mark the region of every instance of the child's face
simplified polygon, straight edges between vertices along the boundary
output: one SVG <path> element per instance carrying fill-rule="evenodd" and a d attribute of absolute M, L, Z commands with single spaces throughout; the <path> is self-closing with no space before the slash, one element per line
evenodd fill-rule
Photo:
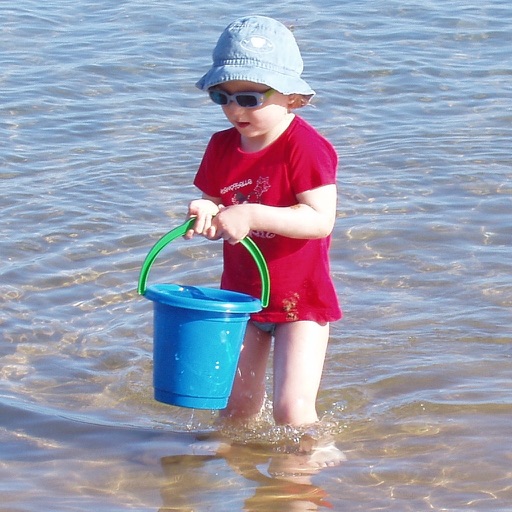
<path fill-rule="evenodd" d="M 274 90 L 270 95 L 267 96 L 261 106 L 253 108 L 240 107 L 235 101 L 231 101 L 228 105 L 221 106 L 227 118 L 239 132 L 242 136 L 242 140 L 250 140 L 261 139 L 264 141 L 270 139 L 275 140 L 289 124 L 292 97 L 284 95 Z M 259 84 L 245 81 L 231 81 L 222 84 L 215 88 L 222 90 L 228 94 L 233 94 L 241 92 L 253 92 L 264 93 L 268 91 L 269 87 L 263 84 Z"/>

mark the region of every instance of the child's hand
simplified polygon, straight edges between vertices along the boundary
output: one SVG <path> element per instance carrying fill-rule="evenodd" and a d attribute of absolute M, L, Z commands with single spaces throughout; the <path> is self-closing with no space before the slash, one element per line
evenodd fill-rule
<path fill-rule="evenodd" d="M 250 209 L 245 205 L 236 205 L 225 207 L 219 204 L 219 213 L 212 221 L 212 229 L 210 230 L 208 238 L 213 239 L 222 239 L 233 245 L 240 242 L 248 235 L 251 229 L 251 222 Z"/>
<path fill-rule="evenodd" d="M 193 229 L 188 230 L 184 237 L 186 239 L 191 239 L 197 233 L 209 238 L 214 235 L 215 231 L 212 227 L 212 219 L 219 211 L 219 206 L 211 200 L 207 199 L 200 199 L 192 201 L 189 205 L 188 214 L 188 218 L 197 217 Z"/>

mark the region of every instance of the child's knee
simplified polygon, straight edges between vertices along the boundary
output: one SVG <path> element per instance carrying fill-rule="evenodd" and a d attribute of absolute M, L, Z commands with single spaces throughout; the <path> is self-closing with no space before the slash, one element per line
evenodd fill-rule
<path fill-rule="evenodd" d="M 316 411 L 315 402 L 306 401 L 299 398 L 291 400 L 277 400 L 273 406 L 273 413 L 274 421 L 279 425 L 287 425 L 298 426 L 312 424 L 318 421 L 318 417 Z"/>

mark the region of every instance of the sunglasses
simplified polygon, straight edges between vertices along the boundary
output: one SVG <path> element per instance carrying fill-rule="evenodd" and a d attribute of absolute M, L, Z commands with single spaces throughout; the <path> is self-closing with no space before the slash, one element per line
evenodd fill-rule
<path fill-rule="evenodd" d="M 211 99 L 216 104 L 224 106 L 229 104 L 231 101 L 235 101 L 240 107 L 249 108 L 253 108 L 261 106 L 267 97 L 268 98 L 275 90 L 270 89 L 262 93 L 256 92 L 241 92 L 230 95 L 223 91 L 214 89 L 208 91 Z"/>

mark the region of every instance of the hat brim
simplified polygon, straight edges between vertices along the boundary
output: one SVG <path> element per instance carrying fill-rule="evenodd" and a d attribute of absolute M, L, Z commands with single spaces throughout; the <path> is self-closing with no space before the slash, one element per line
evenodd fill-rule
<path fill-rule="evenodd" d="M 315 91 L 301 77 L 285 74 L 272 70 L 251 66 L 227 66 L 212 67 L 196 84 L 196 87 L 205 91 L 214 86 L 227 82 L 235 80 L 252 82 L 265 85 L 285 95 L 293 94 L 310 95 L 314 95 Z"/>

